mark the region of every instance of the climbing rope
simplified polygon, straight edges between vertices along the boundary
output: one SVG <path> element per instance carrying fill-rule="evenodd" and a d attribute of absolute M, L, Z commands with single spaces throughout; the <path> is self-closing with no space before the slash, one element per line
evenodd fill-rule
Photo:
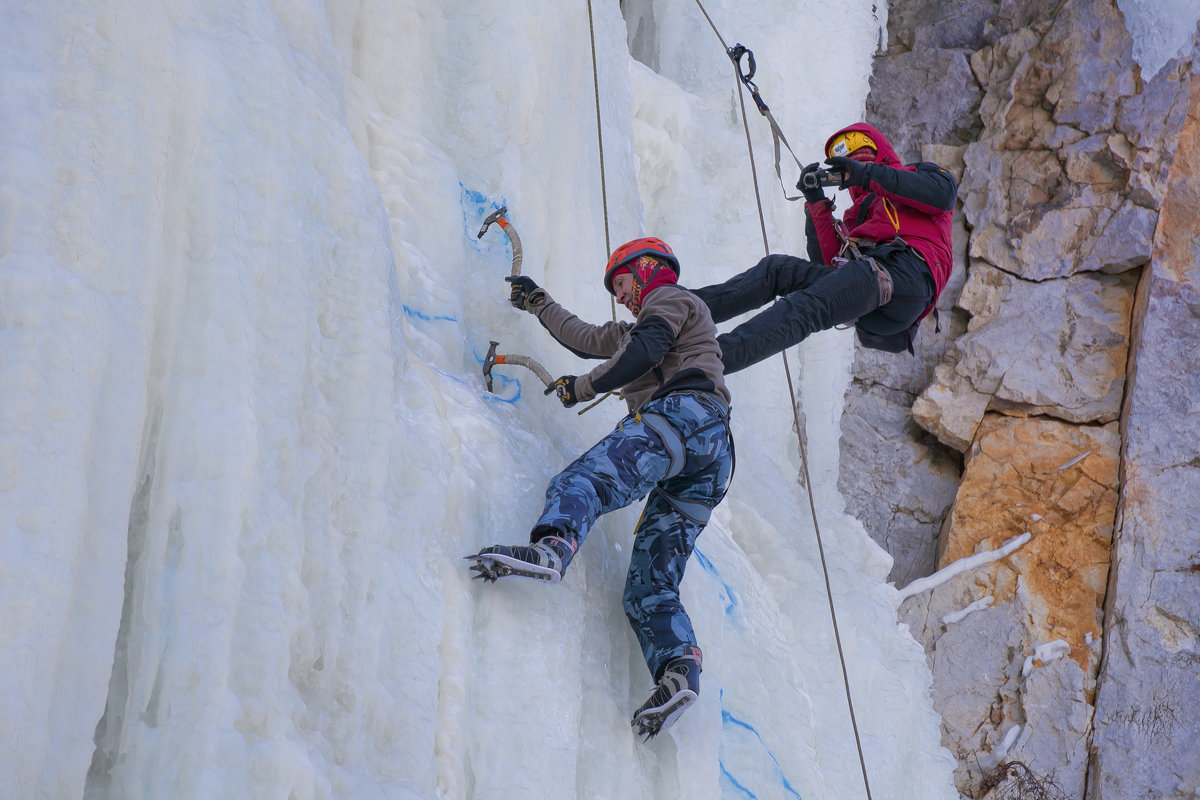
<path fill-rule="evenodd" d="M 765 217 L 762 204 L 757 175 L 756 165 L 753 153 L 753 146 L 747 122 L 744 126 L 747 144 L 750 155 L 750 163 L 761 232 L 765 251 L 769 254 L 768 238 L 765 225 Z M 748 120 L 746 109 L 744 94 L 741 87 L 741 73 L 735 59 L 735 84 L 738 89 L 738 95 L 741 106 L 742 118 L 744 122 Z M 728 46 L 703 5 L 697 0 L 697 4 L 700 10 L 705 17 L 727 54 L 732 52 Z M 787 359 L 784 353 L 785 371 L 787 368 Z M 790 370 L 789 372 L 789 390 L 791 389 Z"/>
<path fill-rule="evenodd" d="M 591 0 L 587 0 L 587 4 L 593 73 L 597 134 L 600 168 L 602 203 L 605 237 L 605 259 L 612 251 L 610 236 L 605 171 L 600 99 L 598 80 L 598 69 L 592 6 Z M 616 321 L 615 296 L 610 298 L 612 319 Z"/>
<path fill-rule="evenodd" d="M 849 711 L 867 798 L 872 798 L 860 733 L 858 729 L 846 664 L 836 613 L 830 578 L 817 515 L 807 456 L 788 358 L 785 350 L 782 355 L 788 385 L 801 459 L 801 463 L 825 585 L 835 639 Z M 740 59 L 747 50 L 739 45 L 735 48 L 730 48 L 700 0 L 696 0 L 697 5 L 728 55 L 734 63 L 735 73 L 749 153 L 756 201 L 760 220 L 765 254 L 770 254 L 750 132 L 742 83 L 748 83 L 741 70 Z M 765 106 L 754 89 L 755 101 L 762 113 Z M 776 167 L 778 172 L 778 136 L 776 142 Z M 750 77 L 754 74 L 751 66 Z M 772 117 L 772 125 L 777 128 Z M 752 54 L 749 62 L 753 64 Z"/>

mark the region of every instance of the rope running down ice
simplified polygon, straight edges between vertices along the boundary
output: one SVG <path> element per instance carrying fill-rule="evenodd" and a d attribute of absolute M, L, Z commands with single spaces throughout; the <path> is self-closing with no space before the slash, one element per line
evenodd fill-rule
<path fill-rule="evenodd" d="M 787 356 L 785 350 L 782 355 L 790 395 L 805 482 L 818 548 L 847 701 L 867 798 L 872 800 L 871 792 L 860 735 L 858 729 L 832 592 L 830 578 L 823 546 L 809 471 L 806 449 L 801 432 L 801 425 Z M 770 250 L 767 240 L 764 216 L 757 177 L 740 72 L 735 63 L 735 82 L 738 88 L 751 165 L 755 194 L 763 237 L 765 254 L 769 256 Z M 728 55 L 730 49 L 700 0 L 696 0 L 697 5 Z"/>
<path fill-rule="evenodd" d="M 605 174 L 604 153 L 601 119 L 601 111 L 598 81 L 598 71 L 595 38 L 595 33 L 591 0 L 587 0 L 588 15 L 595 101 L 597 133 L 599 155 L 602 201 L 605 236 L 605 259 L 611 252 L 611 247 Z M 616 321 L 615 297 L 611 297 L 610 302 L 612 317 Z"/>

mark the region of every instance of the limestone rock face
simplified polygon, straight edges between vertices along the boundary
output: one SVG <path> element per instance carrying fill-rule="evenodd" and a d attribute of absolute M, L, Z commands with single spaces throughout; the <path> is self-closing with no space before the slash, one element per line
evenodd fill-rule
<path fill-rule="evenodd" d="M 994 550 L 1005 541 L 1028 531 L 1033 540 L 1005 560 L 1006 567 L 1015 569 L 1030 595 L 1035 626 L 1048 639 L 1065 639 L 1082 667 L 1087 663 L 1088 640 L 1101 634 L 1101 614 L 1116 507 L 1120 441 L 1117 426 L 1076 426 L 1045 418 L 1024 419 L 995 414 L 986 417 L 977 434 L 951 515 L 939 562 L 944 566 L 981 549 Z M 1005 599 L 995 584 L 988 591 L 998 600 Z"/>
<path fill-rule="evenodd" d="M 1137 269 L 1149 260 L 1165 173 L 1173 150 L 1147 138 L 1147 128 L 1168 138 L 1172 119 L 1182 125 L 1181 70 L 1167 70 L 1151 84 L 1140 83 L 1130 57 L 1131 42 L 1115 4 L 1066 2 L 1057 18 L 1039 20 L 1003 35 L 972 54 L 972 70 L 985 89 L 979 112 L 985 129 L 967 148 L 960 197 L 970 227 L 970 274 L 961 305 L 972 314 L 968 335 L 957 341 L 948 358 L 955 371 L 941 370 L 914 408 L 917 421 L 948 445 L 962 450 L 982 409 L 1049 415 L 1078 423 L 1116 420 L 1123 391 L 1129 315 Z M 1122 276 L 1113 282 L 1101 280 L 1101 274 Z"/>
<path fill-rule="evenodd" d="M 1095 798 L 1124 797 L 1192 798 L 1200 792 L 1200 599 L 1200 383 L 1196 364 L 1200 353 L 1200 246 L 1196 235 L 1200 205 L 1200 80 L 1193 81 L 1187 122 L 1179 135 L 1151 266 L 1141 285 L 1134 320 L 1134 345 L 1126 407 L 1124 482 L 1114 553 L 1113 580 L 1106 610 L 1106 648 L 1096 705 L 1089 792 Z"/>
<path fill-rule="evenodd" d="M 981 263 L 972 270 L 959 304 L 973 313 L 967 332 L 950 349 L 948 359 L 953 368 L 935 370 L 935 379 L 914 405 L 914 418 L 948 445 L 963 450 L 970 441 L 970 435 L 987 409 L 1026 415 L 1044 414 L 1074 422 L 1108 422 L 1118 418 L 1124 385 L 1129 326 L 1136 276 L 1087 273 L 1035 284 Z"/>
<path fill-rule="evenodd" d="M 1118 272 L 1141 266 L 1148 260 L 1162 196 L 1163 180 L 1174 150 L 1162 142 L 1183 123 L 1186 71 L 1169 70 L 1147 85 L 1141 82 L 1131 58 L 1132 43 L 1114 2 L 1065 2 L 1058 16 L 1017 30 L 972 54 L 972 67 L 985 92 L 979 111 L 985 131 L 966 153 L 967 172 L 962 191 L 965 213 L 973 229 L 970 255 L 1029 280 L 1044 280 L 1086 270 Z"/>
<path fill-rule="evenodd" d="M 1091 730 L 1092 708 L 1088 701 L 1095 678 L 1071 659 L 1061 658 L 1036 666 L 1024 681 L 1021 706 L 1027 720 L 1019 737 L 1006 756 L 1034 766 L 1043 775 L 1048 775 L 1070 797 L 1082 797 L 1085 787 L 1088 758 L 1087 748 L 1083 744 Z M 1051 769 L 1047 763 L 1051 754 L 1057 761 Z"/>
<path fill-rule="evenodd" d="M 956 277 L 941 299 L 943 333 L 922 337 L 917 360 L 858 351 L 842 426 L 840 489 L 850 510 L 897 559 L 891 577 L 899 585 L 1027 531 L 1032 539 L 1009 556 L 907 599 L 901 617 L 927 649 L 946 745 L 959 757 L 958 787 L 967 797 L 982 797 L 984 770 L 1013 758 L 1075 800 L 1200 797 L 1200 430 L 1200 86 L 1196 50 L 1150 76 L 1140 74 L 1118 0 L 890 0 L 888 51 L 877 59 L 867 114 L 907 160 L 931 160 L 951 168 L 958 179 L 962 227 L 956 235 Z"/>
<path fill-rule="evenodd" d="M 921 640 L 928 643 L 930 664 L 935 687 L 934 706 L 943 718 L 943 744 L 957 757 L 956 782 L 959 788 L 976 785 L 1008 730 L 1024 722 L 1020 699 L 1020 664 L 1013 664 L 1012 653 L 1031 650 L 1022 621 L 1023 612 L 1018 599 L 972 613 L 960 622 L 947 625 L 940 620 L 946 615 L 959 610 L 983 596 L 971 576 L 960 576 L 928 593 L 907 600 L 901 608 L 900 617 Z"/>
<path fill-rule="evenodd" d="M 873 391 L 860 393 L 849 399 L 844 412 L 840 486 L 844 495 L 856 506 L 859 518 L 869 522 L 872 537 L 893 555 L 894 563 L 890 578 L 901 585 L 932 572 L 936 561 L 938 542 L 937 529 L 957 491 L 960 469 L 958 462 L 934 442 L 922 443 L 933 438 L 913 424 L 908 411 L 911 395 L 882 389 L 878 384 Z M 908 429 L 911 438 L 893 438 L 887 432 Z M 870 491 L 871 486 L 886 486 L 886 492 Z M 856 471 L 851 475 L 846 472 L 850 464 Z"/>
<path fill-rule="evenodd" d="M 1033 538 L 1009 556 L 906 601 L 901 617 L 926 644 L 934 675 L 935 705 L 943 716 L 943 743 L 959 756 L 959 789 L 977 785 L 985 770 L 1005 759 L 1021 758 L 1027 765 L 1036 761 L 1042 774 L 1081 798 L 1088 757 L 1086 733 L 1090 730 L 1090 699 L 1095 685 L 1108 561 L 1117 502 L 1117 478 L 1120 441 L 1117 425 L 1079 426 L 1044 418 L 1025 419 L 990 413 L 978 428 L 948 524 L 941 561 L 944 565 L 982 550 L 992 550 L 1027 531 Z M 957 622 L 944 622 L 946 615 L 982 601 L 990 605 Z M 1063 658 L 1039 660 L 1037 648 L 1060 640 Z M 1005 750 L 999 748 L 1012 727 L 1022 726 L 1017 740 Z"/>
<path fill-rule="evenodd" d="M 883 122 L 881 127 L 902 159 L 908 162 L 920 161 L 920 146 L 926 142 L 968 141 L 978 133 L 979 125 L 972 111 L 979 104 L 982 94 L 973 76 L 967 58 L 960 50 L 930 49 L 898 55 L 877 62 L 872 79 L 872 86 L 888 86 L 887 93 L 877 92 L 869 96 L 876 99 L 874 106 L 868 100 L 868 112 L 878 121 L 895 119 L 896 123 Z M 941 102 L 927 103 L 929 96 L 937 96 Z"/>

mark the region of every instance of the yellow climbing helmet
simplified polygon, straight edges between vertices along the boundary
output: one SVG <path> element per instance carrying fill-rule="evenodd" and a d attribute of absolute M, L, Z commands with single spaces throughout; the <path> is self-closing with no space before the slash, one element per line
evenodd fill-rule
<path fill-rule="evenodd" d="M 868 147 L 878 152 L 878 148 L 872 139 L 866 134 L 860 131 L 853 130 L 841 133 L 831 140 L 826 153 L 827 157 L 842 156 L 848 156 L 862 147 Z"/>

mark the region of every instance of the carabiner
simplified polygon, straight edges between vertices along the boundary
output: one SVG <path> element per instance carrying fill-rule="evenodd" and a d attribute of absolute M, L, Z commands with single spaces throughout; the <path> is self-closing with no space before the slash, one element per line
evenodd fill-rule
<path fill-rule="evenodd" d="M 756 65 L 753 52 L 738 42 L 734 47 L 728 48 L 727 54 L 735 64 L 737 68 L 739 76 L 743 83 L 753 88 L 752 80 L 756 71 Z M 748 56 L 749 64 L 749 73 L 743 72 L 741 61 L 743 55 Z"/>

